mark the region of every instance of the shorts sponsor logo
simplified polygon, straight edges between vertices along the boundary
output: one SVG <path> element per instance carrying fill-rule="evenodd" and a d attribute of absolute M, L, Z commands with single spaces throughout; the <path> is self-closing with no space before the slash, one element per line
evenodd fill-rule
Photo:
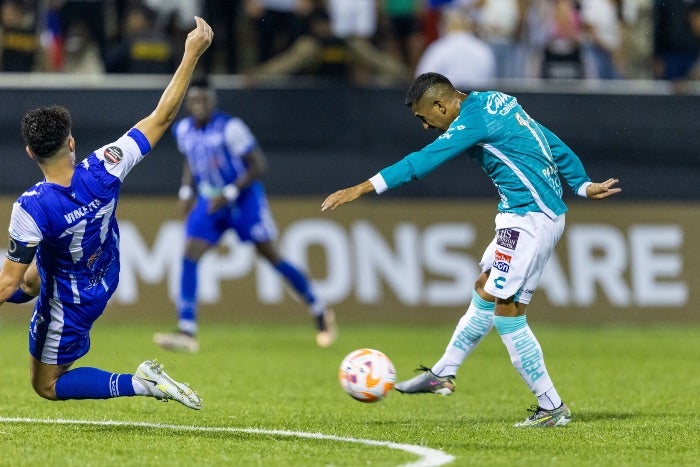
<path fill-rule="evenodd" d="M 503 289 L 504 287 L 504 285 L 503 285 L 506 281 L 506 277 L 502 276 L 497 277 L 499 278 L 494 279 L 494 286 L 499 289 Z"/>
<path fill-rule="evenodd" d="M 497 237 L 496 241 L 497 245 L 498 245 L 511 250 L 515 250 L 516 248 L 519 236 L 519 231 L 512 229 L 507 228 L 505 229 L 499 229 L 497 232 Z"/>
<path fill-rule="evenodd" d="M 493 268 L 505 273 L 509 273 L 510 264 L 512 257 L 497 250 L 496 249 L 493 264 Z"/>
<path fill-rule="evenodd" d="M 123 157 L 123 153 L 120 147 L 114 146 L 110 146 L 104 150 L 104 157 L 107 162 L 113 164 L 117 164 L 121 161 Z"/>

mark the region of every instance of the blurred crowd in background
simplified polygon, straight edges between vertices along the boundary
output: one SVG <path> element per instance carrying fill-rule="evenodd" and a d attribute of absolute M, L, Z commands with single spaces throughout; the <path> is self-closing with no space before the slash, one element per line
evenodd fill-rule
<path fill-rule="evenodd" d="M 700 0 L 0 0 L 0 72 L 50 72 L 80 74 L 125 73 L 171 73 L 180 57 L 185 35 L 193 28 L 195 15 L 205 18 L 215 30 L 214 43 L 202 64 L 203 72 L 242 75 L 248 85 L 295 75 L 325 76 L 354 83 L 404 83 L 423 71 L 437 71 L 449 77 L 460 88 L 477 88 L 494 79 L 655 79 L 684 82 L 700 79 Z"/>

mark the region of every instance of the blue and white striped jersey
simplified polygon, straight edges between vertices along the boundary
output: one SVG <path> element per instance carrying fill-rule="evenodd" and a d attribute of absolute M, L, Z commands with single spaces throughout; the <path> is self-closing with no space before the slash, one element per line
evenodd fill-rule
<path fill-rule="evenodd" d="M 580 195 L 585 188 L 585 183 L 590 181 L 578 156 L 552 132 L 532 119 L 522 108 L 515 97 L 497 91 L 471 92 L 462 104 L 459 115 L 442 135 L 419 151 L 411 153 L 396 163 L 380 171 L 371 181 L 378 192 L 397 187 L 414 179 L 422 178 L 447 161 L 465 152 L 478 163 L 493 181 L 500 195 L 499 211 L 520 214 L 531 212 L 541 212 L 553 219 L 568 210 L 562 198 L 561 176 L 572 190 Z"/>
<path fill-rule="evenodd" d="M 119 279 L 119 230 L 115 215 L 121 185 L 126 175 L 151 149 L 149 142 L 139 130 L 133 129 L 117 140 L 98 149 L 77 165 L 70 186 L 66 187 L 43 181 L 36 184 L 21 195 L 13 205 L 9 231 L 12 240 L 27 245 L 38 245 L 36 259 L 42 282 L 42 293 L 47 293 L 51 299 L 65 303 L 88 303 L 94 298 L 113 293 Z"/>
<path fill-rule="evenodd" d="M 201 194 L 208 198 L 220 193 L 224 186 L 233 182 L 248 170 L 243 157 L 257 145 L 257 141 L 248 127 L 240 118 L 233 117 L 220 111 L 216 111 L 206 125 L 201 128 L 197 128 L 192 117 L 185 118 L 177 122 L 173 127 L 173 133 L 179 149 L 185 156 L 195 182 Z"/>

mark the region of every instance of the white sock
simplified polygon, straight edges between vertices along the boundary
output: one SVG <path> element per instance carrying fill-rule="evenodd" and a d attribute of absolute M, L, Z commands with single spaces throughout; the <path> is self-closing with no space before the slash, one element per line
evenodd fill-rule
<path fill-rule="evenodd" d="M 552 386 L 551 388 L 541 395 L 537 395 L 538 405 L 542 408 L 546 410 L 552 410 L 558 408 L 562 405 L 562 401 L 555 388 Z"/>
<path fill-rule="evenodd" d="M 507 349 L 514 367 L 528 386 L 538 399 L 538 403 L 543 409 L 550 410 L 561 406 L 561 400 L 552 382 L 545 365 L 541 347 L 526 321 L 526 316 L 511 317 L 495 316 L 494 323 Z"/>
<path fill-rule="evenodd" d="M 136 394 L 137 395 L 142 396 L 149 395 L 149 393 L 146 387 L 140 380 L 138 377 L 134 376 L 133 378 L 132 376 L 132 385 Z"/>
<path fill-rule="evenodd" d="M 179 331 L 186 333 L 192 336 L 196 334 L 198 330 L 198 325 L 196 321 L 192 320 L 180 319 L 178 322 L 178 327 Z"/>
<path fill-rule="evenodd" d="M 477 293 L 473 292 L 473 298 L 466 312 L 459 321 L 442 357 L 433 366 L 431 370 L 436 376 L 454 376 L 460 366 L 493 327 L 493 315 L 495 304 L 482 299 Z"/>

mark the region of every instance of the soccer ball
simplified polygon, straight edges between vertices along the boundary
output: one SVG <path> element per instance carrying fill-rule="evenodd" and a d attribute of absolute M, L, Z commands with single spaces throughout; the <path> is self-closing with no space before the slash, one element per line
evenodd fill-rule
<path fill-rule="evenodd" d="M 390 359 L 383 353 L 375 349 L 363 348 L 354 351 L 347 355 L 342 362 L 339 369 L 339 378 L 342 388 L 353 398 L 362 402 L 377 402 L 383 400 L 389 392 L 393 389 L 396 378 L 396 374 L 394 366 Z"/>

